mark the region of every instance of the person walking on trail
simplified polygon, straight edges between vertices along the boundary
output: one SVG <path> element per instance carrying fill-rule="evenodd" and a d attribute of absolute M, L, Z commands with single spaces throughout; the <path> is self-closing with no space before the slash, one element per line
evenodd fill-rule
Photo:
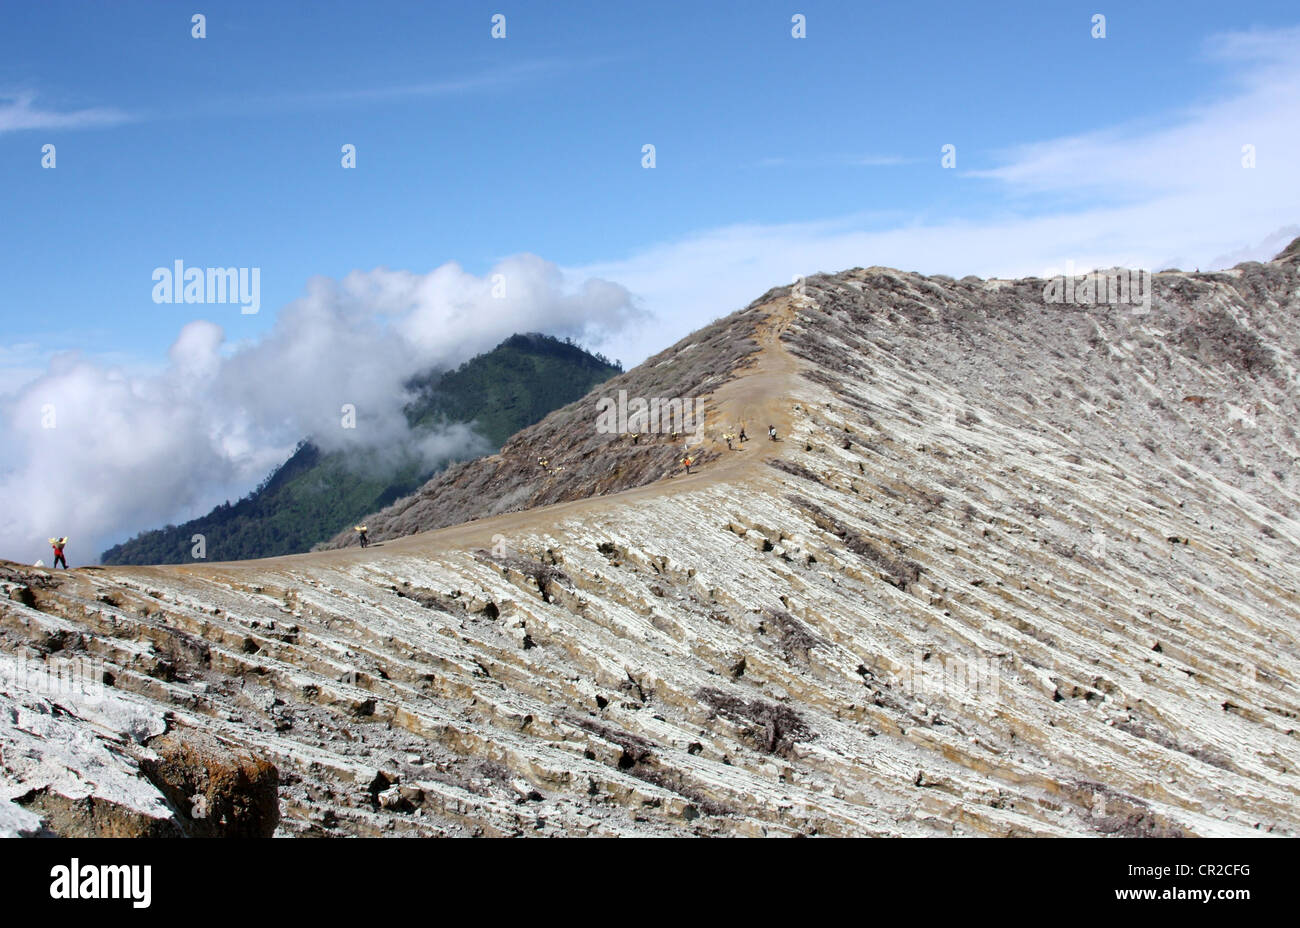
<path fill-rule="evenodd" d="M 739 431 L 739 441 L 743 443 L 748 440 L 745 430 L 744 425 L 742 424 Z"/>
<path fill-rule="evenodd" d="M 768 431 L 769 439 L 772 441 L 777 441 L 777 435 L 776 431 L 775 426 L 769 424 Z"/>
<path fill-rule="evenodd" d="M 685 473 L 689 476 L 691 472 L 690 469 L 693 462 L 691 457 L 687 456 L 682 459 L 682 462 L 681 462 L 685 469 Z"/>
<path fill-rule="evenodd" d="M 723 436 L 729 450 L 734 450 L 733 443 L 733 436 L 729 433 L 725 433 Z"/>
<path fill-rule="evenodd" d="M 52 546 L 54 554 L 54 568 L 60 567 L 60 563 L 64 569 L 68 569 L 68 567 L 64 553 L 64 548 L 68 540 L 66 536 L 58 538 L 52 538 L 48 540 Z"/>
<path fill-rule="evenodd" d="M 360 546 L 365 549 L 368 545 L 368 537 L 367 528 L 365 525 L 355 526 L 355 531 L 358 533 Z"/>

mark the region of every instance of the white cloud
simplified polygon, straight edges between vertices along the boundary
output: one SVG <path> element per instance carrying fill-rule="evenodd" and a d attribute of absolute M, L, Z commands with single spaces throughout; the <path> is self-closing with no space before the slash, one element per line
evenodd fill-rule
<path fill-rule="evenodd" d="M 342 88 L 305 92 L 284 92 L 253 100 L 245 96 L 215 101 L 212 105 L 245 113 L 252 107 L 259 107 L 269 111 L 355 104 L 380 104 L 423 98 L 462 95 L 513 87 L 561 72 L 598 67 L 620 60 L 612 56 L 598 55 L 584 58 L 548 59 L 530 59 L 499 66 L 475 73 L 422 82 L 362 88 Z"/>
<path fill-rule="evenodd" d="M 1233 33 L 1215 37 L 1207 44 L 1207 56 L 1235 68 L 1229 77 L 1232 90 L 1221 98 L 1188 106 L 1179 112 L 1076 136 L 1023 145 L 1004 153 L 1006 165 L 968 175 L 1004 181 L 1012 194 L 1061 193 L 1106 197 L 1110 200 L 1177 192 L 1198 193 L 1217 187 L 1227 193 L 1241 190 L 1245 172 L 1252 169 L 1253 190 L 1274 184 L 1296 191 L 1295 155 L 1300 138 L 1300 27 L 1272 32 Z M 1256 169 L 1242 168 L 1243 147 L 1253 146 L 1257 155 Z M 1084 101 L 1080 105 L 1102 106 L 1102 101 Z"/>
<path fill-rule="evenodd" d="M 131 121 L 129 115 L 115 108 L 91 108 L 61 112 L 40 108 L 34 104 L 36 94 L 24 91 L 17 93 L 0 93 L 0 133 L 36 129 L 74 129 L 109 126 Z"/>
<path fill-rule="evenodd" d="M 1295 169 L 1300 130 L 1300 29 L 1220 35 L 1209 42 L 1207 55 L 1230 67 L 1221 96 L 1155 120 L 1021 146 L 1004 153 L 1003 165 L 957 179 L 969 184 L 994 185 L 1006 198 L 996 214 L 977 220 L 919 218 L 904 222 L 877 214 L 848 216 L 821 222 L 733 226 L 705 231 L 612 260 L 574 269 L 624 283 L 656 315 L 655 326 L 628 330 L 598 346 L 608 354 L 634 364 L 710 320 L 742 306 L 771 287 L 789 283 L 794 275 L 877 265 L 955 276 L 1041 276 L 1072 261 L 1077 269 L 1116 265 L 1153 269 L 1171 267 L 1206 270 L 1274 255 L 1267 250 L 1300 221 L 1300 172 Z M 1242 145 L 1255 145 L 1256 168 L 1242 167 Z M 952 180 L 935 164 L 936 183 Z"/>
<path fill-rule="evenodd" d="M 272 330 L 257 342 L 229 347 L 216 323 L 197 319 L 180 329 L 163 372 L 141 375 L 72 353 L 56 354 L 39 377 L 0 400 L 7 442 L 0 477 L 0 555 L 30 561 L 42 555 L 44 538 L 57 534 L 73 537 L 78 561 L 89 562 L 105 547 L 139 530 L 189 518 L 223 500 L 241 495 L 285 458 L 299 439 L 310 436 L 327 451 L 353 445 L 373 453 L 423 453 L 427 460 L 465 449 L 476 439 L 463 427 L 417 438 L 409 435 L 402 413 L 409 378 L 425 370 L 456 365 L 517 332 L 539 330 L 590 341 L 638 316 L 627 290 L 603 280 L 567 280 L 557 267 L 529 254 L 506 259 L 480 278 L 450 263 L 425 274 L 385 270 L 352 273 L 341 280 L 313 278 L 304 296 L 283 308 Z M 356 429 L 343 428 L 343 404 L 356 407 Z"/>
<path fill-rule="evenodd" d="M 1300 225 L 1289 225 L 1277 230 L 1254 245 L 1243 247 L 1210 259 L 1208 268 L 1215 269 L 1230 268 L 1247 261 L 1268 261 L 1284 250 L 1291 242 L 1300 237 Z"/>

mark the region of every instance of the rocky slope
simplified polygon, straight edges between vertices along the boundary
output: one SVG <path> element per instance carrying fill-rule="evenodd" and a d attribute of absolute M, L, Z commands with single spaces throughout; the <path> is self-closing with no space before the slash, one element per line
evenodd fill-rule
<path fill-rule="evenodd" d="M 606 397 L 617 402 L 620 392 L 630 397 L 689 400 L 706 397 L 726 383 L 737 368 L 751 359 L 757 347 L 754 335 L 765 317 L 757 302 L 698 331 L 631 370 L 606 381 L 588 395 L 549 414 L 542 421 L 518 432 L 495 456 L 449 468 L 414 493 L 365 518 L 374 539 L 393 538 L 502 513 L 520 511 L 554 503 L 613 493 L 653 482 L 679 469 L 687 443 L 701 466 L 718 456 L 717 442 L 699 443 L 692 429 L 678 436 L 669 425 L 658 431 L 635 435 L 597 430 L 597 400 Z M 318 549 L 345 547 L 358 544 L 353 532 L 341 532 Z"/>
<path fill-rule="evenodd" d="M 799 294 L 778 289 L 712 328 L 720 346 L 697 365 L 681 345 L 628 374 L 641 396 L 709 395 L 708 463 L 693 476 L 675 475 L 661 448 L 594 436 L 592 401 L 562 410 L 514 440 L 502 455 L 447 473 L 389 515 L 383 545 L 238 564 L 52 572 L 8 567 L 0 576 L 0 647 L 5 653 L 0 829 L 10 832 L 369 834 L 1255 835 L 1297 833 L 1300 575 L 1296 420 L 1300 247 L 1271 261 L 1216 274 L 1156 274 L 1151 308 L 1044 304 L 1043 281 L 956 281 L 875 268 L 813 278 Z M 111 686 L 32 685 L 37 663 L 91 665 Z M 718 438 L 743 418 L 753 434 L 773 422 L 783 441 L 754 440 L 732 452 Z M 548 485 L 527 464 L 566 454 L 576 463 Z M 398 539 L 402 532 L 470 518 L 480 520 Z M 523 482 L 518 498 L 502 504 L 501 488 Z"/>

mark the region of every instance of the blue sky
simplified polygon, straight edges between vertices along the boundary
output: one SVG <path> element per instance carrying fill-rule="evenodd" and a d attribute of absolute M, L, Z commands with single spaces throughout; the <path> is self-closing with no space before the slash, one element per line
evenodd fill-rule
<path fill-rule="evenodd" d="M 1296 178 L 1300 13 L 1294 2 L 994 3 L 743 2 L 723 3 L 43 3 L 0 6 L 0 275 L 0 414 L 12 440 L 0 466 L 18 474 L 36 463 L 18 418 L 44 395 L 76 396 L 57 380 L 78 364 L 87 391 L 101 378 L 126 383 L 123 402 L 155 390 L 180 349 L 230 359 L 255 347 L 279 371 L 268 341 L 293 342 L 286 305 L 314 299 L 311 279 L 363 274 L 358 293 L 377 286 L 396 302 L 448 299 L 438 286 L 363 277 L 380 269 L 426 276 L 455 262 L 458 299 L 516 255 L 535 255 L 560 277 L 531 268 L 527 305 L 492 319 L 493 303 L 475 310 L 475 338 L 442 337 L 437 327 L 465 324 L 429 305 L 363 323 L 423 320 L 408 344 L 431 346 L 427 359 L 448 363 L 519 326 L 572 332 L 631 364 L 796 274 L 878 263 L 957 276 L 1039 273 L 1066 260 L 1205 267 L 1226 256 L 1264 256 L 1300 222 L 1300 190 Z M 279 432 L 214 422 L 209 409 L 193 422 L 225 459 L 218 477 L 145 516 L 186 515 L 256 479 L 311 418 L 277 409 Z M 262 311 L 246 316 L 233 306 L 155 304 L 151 271 L 179 259 L 192 266 L 260 267 Z M 572 296 L 591 277 L 625 288 L 626 306 Z M 340 168 L 342 144 L 357 145 L 357 169 Z M 1258 169 L 1241 169 L 1244 143 L 1258 146 Z M 205 14 L 207 38 L 191 38 L 191 13 Z M 807 16 L 807 39 L 791 38 L 792 14 Z M 490 37 L 492 14 L 506 15 L 507 38 Z M 942 145 L 956 145 L 957 169 L 940 167 Z M 57 168 L 41 168 L 41 147 L 56 145 Z M 641 167 L 644 143 L 656 145 L 656 168 Z M 1090 36 L 1096 12 L 1106 15 L 1106 38 Z"/>
<path fill-rule="evenodd" d="M 1143 3 L 1109 11 L 1105 40 L 1090 38 L 1092 3 L 915 4 L 747 2 L 732 3 L 412 4 L 200 4 L 208 19 L 208 38 L 190 38 L 189 8 L 169 3 L 8 4 L 0 15 L 0 90 L 35 93 L 32 106 L 55 112 L 103 109 L 121 112 L 122 124 L 0 133 L 0 195 L 6 211 L 3 316 L 15 340 L 116 351 L 145 360 L 164 351 L 177 331 L 177 308 L 149 302 L 149 271 L 178 257 L 202 265 L 260 265 L 267 312 L 237 321 L 237 334 L 256 334 L 311 276 L 384 266 L 424 271 L 452 259 L 479 273 L 499 257 L 527 250 L 568 267 L 615 259 L 646 245 L 733 223 L 797 223 L 864 211 L 883 213 L 878 224 L 928 217 L 977 218 L 1009 207 L 994 184 L 937 170 L 941 144 L 958 144 L 959 168 L 993 168 L 1009 146 L 1137 120 L 1166 118 L 1190 100 L 1219 92 L 1223 68 L 1203 59 L 1206 36 L 1228 30 L 1296 24 L 1295 4 Z M 348 141 L 360 149 L 356 172 L 339 168 L 339 146 Z M 39 170 L 39 145 L 57 144 L 58 169 Z M 790 38 L 791 11 L 808 16 L 808 39 Z M 491 14 L 507 15 L 507 39 L 489 37 Z M 657 145 L 657 169 L 640 168 L 640 145 Z"/>

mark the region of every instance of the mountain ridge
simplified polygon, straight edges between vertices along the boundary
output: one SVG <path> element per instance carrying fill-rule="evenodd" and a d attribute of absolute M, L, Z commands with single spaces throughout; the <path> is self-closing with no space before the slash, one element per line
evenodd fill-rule
<path fill-rule="evenodd" d="M 696 364 L 690 339 L 627 374 L 643 394 L 707 396 L 703 445 L 714 455 L 691 474 L 657 470 L 661 447 L 593 434 L 596 393 L 520 436 L 514 452 L 471 464 L 401 509 L 419 524 L 444 506 L 475 520 L 357 547 L 233 564 L 0 572 L 0 650 L 78 645 L 112 670 L 110 697 L 173 739 L 216 734 L 281 771 L 279 834 L 942 835 L 1245 835 L 1297 833 L 1300 574 L 1300 440 L 1295 433 L 1300 275 L 1290 257 L 1210 274 L 1154 273 L 1152 307 L 1046 304 L 1042 282 L 938 278 L 874 267 L 809 277 L 800 291 L 779 287 L 717 325 L 715 352 Z M 470 497 L 556 449 L 599 462 L 558 487 L 530 483 L 527 498 L 557 498 L 519 513 Z M 758 435 L 734 452 L 721 439 L 742 416 Z M 144 794 L 125 820 L 156 828 Z M 29 813 L 31 784 L 0 795 Z M 610 483 L 611 463 L 631 482 Z"/>
<path fill-rule="evenodd" d="M 505 442 L 509 436 L 620 369 L 571 343 L 534 333 L 510 336 L 493 349 L 446 371 L 434 371 L 413 379 L 408 386 L 416 394 L 404 410 L 411 432 L 409 445 L 394 449 L 362 448 L 324 452 L 310 440 L 302 440 L 288 460 L 269 475 L 256 489 L 233 505 L 228 502 L 184 524 L 144 532 L 103 552 L 102 564 L 183 563 L 193 559 L 192 546 L 196 534 L 204 538 L 205 556 L 222 560 L 249 559 L 306 550 L 346 525 L 348 529 L 375 506 L 383 506 L 415 489 L 448 464 L 466 456 L 472 459 Z M 414 447 L 420 437 L 457 423 L 472 423 L 474 431 L 456 452 L 431 461 Z"/>

